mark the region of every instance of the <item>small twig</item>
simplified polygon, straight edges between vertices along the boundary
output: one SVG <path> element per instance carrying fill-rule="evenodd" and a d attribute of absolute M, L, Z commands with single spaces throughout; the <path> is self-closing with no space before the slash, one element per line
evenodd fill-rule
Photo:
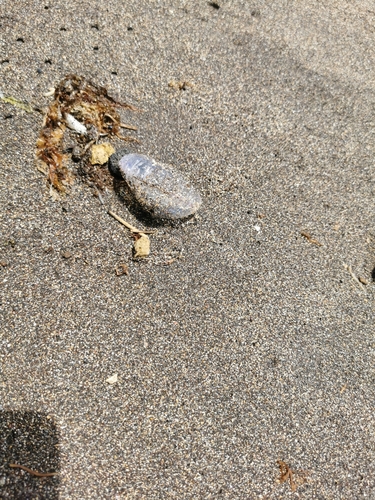
<path fill-rule="evenodd" d="M 137 139 L 132 137 L 128 137 L 122 136 L 118 134 L 115 134 L 118 139 L 129 142 L 133 142 L 139 144 L 140 144 L 140 141 Z"/>
<path fill-rule="evenodd" d="M 299 233 L 309 241 L 309 242 L 318 246 L 322 246 L 322 244 L 311 236 L 307 231 L 301 231 L 301 233 Z"/>
<path fill-rule="evenodd" d="M 44 169 L 40 166 L 38 166 L 36 167 L 38 171 L 45 175 L 47 175 L 48 171 L 47 173 L 47 170 Z"/>
<path fill-rule="evenodd" d="M 109 210 L 106 212 L 110 215 L 123 225 L 129 229 L 132 233 L 136 233 L 140 235 L 151 234 L 155 233 L 155 231 L 143 230 L 139 230 L 130 224 L 113 212 Z"/>
<path fill-rule="evenodd" d="M 359 280 L 355 275 L 352 270 L 352 268 L 351 266 L 344 263 L 343 262 L 344 267 L 349 273 L 358 286 L 366 293 L 366 290 L 364 286 L 363 286 Z"/>
<path fill-rule="evenodd" d="M 139 230 L 110 210 L 106 209 L 105 203 L 98 189 L 96 188 L 97 195 L 101 203 L 104 207 L 108 214 L 110 215 L 123 225 L 126 227 L 133 233 L 141 235 L 149 234 L 153 234 L 157 231 L 143 230 Z"/>
<path fill-rule="evenodd" d="M 83 157 L 83 156 L 86 152 L 96 141 L 94 138 L 93 140 L 92 140 L 85 146 L 81 155 L 79 156 Z"/>
<path fill-rule="evenodd" d="M 120 123 L 120 127 L 123 128 L 136 131 L 138 130 L 138 128 L 134 126 L 129 125 L 122 123 Z"/>
<path fill-rule="evenodd" d="M 32 475 L 39 477 L 49 477 L 54 476 L 60 474 L 57 472 L 41 473 L 33 470 L 27 467 L 22 465 L 16 464 L 11 463 L 10 465 L 9 463 L 9 467 L 14 468 L 19 468 L 27 472 Z"/>

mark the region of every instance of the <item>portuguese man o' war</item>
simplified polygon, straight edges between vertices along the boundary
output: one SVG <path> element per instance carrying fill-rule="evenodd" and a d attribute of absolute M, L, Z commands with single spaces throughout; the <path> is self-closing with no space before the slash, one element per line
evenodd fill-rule
<path fill-rule="evenodd" d="M 199 208 L 202 202 L 200 195 L 182 176 L 171 167 L 140 154 L 129 153 L 125 150 L 120 150 L 112 155 L 109 160 L 109 169 L 113 176 L 124 179 L 128 185 L 138 203 L 155 218 L 160 219 L 170 219 L 174 220 L 188 217 L 196 212 Z"/>

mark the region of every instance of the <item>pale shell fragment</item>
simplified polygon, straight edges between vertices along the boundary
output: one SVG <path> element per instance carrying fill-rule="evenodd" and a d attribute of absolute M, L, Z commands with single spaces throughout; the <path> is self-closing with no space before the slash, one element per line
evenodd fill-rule
<path fill-rule="evenodd" d="M 87 133 L 87 128 L 69 113 L 65 113 L 65 120 L 68 127 L 72 130 L 76 132 L 81 135 L 86 135 Z"/>
<path fill-rule="evenodd" d="M 148 236 L 144 234 L 141 234 L 140 238 L 137 239 L 134 243 L 134 258 L 140 258 L 147 257 L 150 253 L 150 241 Z"/>
<path fill-rule="evenodd" d="M 118 380 L 118 374 L 116 373 L 110 377 L 107 380 L 106 378 L 106 382 L 112 385 L 116 383 Z"/>

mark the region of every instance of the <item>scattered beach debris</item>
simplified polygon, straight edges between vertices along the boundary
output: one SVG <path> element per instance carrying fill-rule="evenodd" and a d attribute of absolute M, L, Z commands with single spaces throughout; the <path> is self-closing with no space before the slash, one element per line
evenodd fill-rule
<path fill-rule="evenodd" d="M 77 140 L 83 148 L 81 159 L 92 144 L 97 143 L 101 137 L 116 137 L 125 141 L 137 141 L 134 137 L 122 136 L 121 128 L 135 129 L 135 127 L 122 124 L 117 108 L 121 108 L 136 111 L 136 108 L 128 104 L 118 102 L 110 96 L 105 88 L 96 85 L 81 76 L 70 74 L 65 77 L 54 90 L 54 99 L 47 109 L 37 143 L 37 157 L 46 171 L 49 183 L 58 191 L 62 192 L 66 191 L 67 186 L 73 182 L 73 176 L 66 167 L 67 151 L 63 149 L 63 139 L 67 127 L 77 133 Z M 48 94 L 51 95 L 52 88 Z"/>
<path fill-rule="evenodd" d="M 120 264 L 116 267 L 115 272 L 117 276 L 126 275 L 130 274 L 129 273 L 129 268 L 127 264 L 121 263 L 123 264 Z"/>
<path fill-rule="evenodd" d="M 61 254 L 61 256 L 65 259 L 69 259 L 74 256 L 73 255 L 70 251 L 69 251 L 63 251 Z"/>
<path fill-rule="evenodd" d="M 289 480 L 290 482 L 290 487 L 292 491 L 292 492 L 296 492 L 297 486 L 293 478 L 294 471 L 290 469 L 290 468 L 284 461 L 280 460 L 277 461 L 280 469 L 280 477 L 278 478 L 278 482 L 282 484 L 283 483 Z"/>
<path fill-rule="evenodd" d="M 31 469 L 25 466 L 13 463 L 11 463 L 10 462 L 9 467 L 14 468 L 19 468 L 25 471 L 34 476 L 39 477 L 49 477 L 58 475 L 60 473 L 56 472 L 42 473 Z"/>
<path fill-rule="evenodd" d="M 187 183 L 183 177 L 169 166 L 158 162 L 143 155 L 137 154 L 128 154 L 127 150 L 120 150 L 110 157 L 108 166 L 111 174 L 115 177 L 124 179 L 141 207 L 153 216 L 154 218 L 175 220 L 185 218 L 195 213 L 199 208 L 202 202 L 200 195 L 194 188 Z"/>
<path fill-rule="evenodd" d="M 148 233 L 154 233 L 154 231 L 139 230 L 127 222 L 119 216 L 112 211 L 108 210 L 107 213 L 117 220 L 119 222 L 126 227 L 133 233 L 143 234 Z"/>
<path fill-rule="evenodd" d="M 108 214 L 115 219 L 120 223 L 130 230 L 135 240 L 134 245 L 134 258 L 145 257 L 149 255 L 150 251 L 150 241 L 146 233 L 151 234 L 155 233 L 155 231 L 141 230 L 138 229 L 129 223 L 112 211 L 107 209 L 100 193 L 97 191 L 98 198 Z"/>
<path fill-rule="evenodd" d="M 115 149 L 113 147 L 110 143 L 104 143 L 100 144 L 95 144 L 92 146 L 91 153 L 90 163 L 93 165 L 97 164 L 102 165 L 103 165 L 108 162 L 109 157 L 113 154 L 115 153 Z"/>
<path fill-rule="evenodd" d="M 344 268 L 347 270 L 355 282 L 361 289 L 363 291 L 366 293 L 366 290 L 361 281 L 354 273 L 351 266 L 346 264 L 347 263 L 343 263 Z"/>
<path fill-rule="evenodd" d="M 65 119 L 66 125 L 72 130 L 76 132 L 81 135 L 86 135 L 87 133 L 87 129 L 85 125 L 84 125 L 76 119 L 69 113 L 65 113 L 64 117 Z"/>
<path fill-rule="evenodd" d="M 361 276 L 358 277 L 359 282 L 360 282 L 364 285 L 368 285 L 368 283 L 369 283 L 367 279 Z"/>
<path fill-rule="evenodd" d="M 26 102 L 24 102 L 15 98 L 11 96 L 5 96 L 1 91 L 0 94 L 0 99 L 5 103 L 11 104 L 12 105 L 29 113 L 31 113 L 36 110 L 33 106 Z"/>
<path fill-rule="evenodd" d="M 138 233 L 139 234 L 134 234 L 135 241 L 134 242 L 134 258 L 142 258 L 147 257 L 150 253 L 150 240 L 148 236 L 146 234 Z"/>
<path fill-rule="evenodd" d="M 6 261 L 0 261 L 0 267 L 6 267 L 8 264 Z"/>
<path fill-rule="evenodd" d="M 116 372 L 115 374 L 106 379 L 106 382 L 111 385 L 112 385 L 118 382 L 118 375 Z"/>
<path fill-rule="evenodd" d="M 311 244 L 314 244 L 318 246 L 322 246 L 322 245 L 319 241 L 315 239 L 306 231 L 301 231 L 301 236 L 302 236 L 308 240 Z"/>
<path fill-rule="evenodd" d="M 189 88 L 193 88 L 194 86 L 191 82 L 185 81 L 175 81 L 173 80 L 168 83 L 168 85 L 169 87 L 174 89 L 177 90 L 186 90 Z"/>
<path fill-rule="evenodd" d="M 176 261 L 183 258 L 183 248 L 181 248 L 181 249 L 176 257 L 171 257 L 168 261 L 167 259 L 164 263 L 165 266 L 168 266 L 172 264 Z"/>

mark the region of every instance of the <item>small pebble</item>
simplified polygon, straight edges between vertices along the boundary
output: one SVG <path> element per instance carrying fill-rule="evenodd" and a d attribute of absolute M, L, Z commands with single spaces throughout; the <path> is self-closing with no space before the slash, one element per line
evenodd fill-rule
<path fill-rule="evenodd" d="M 368 281 L 364 278 L 362 277 L 360 277 L 358 278 L 361 283 L 365 285 L 368 285 Z"/>
<path fill-rule="evenodd" d="M 199 208 L 202 202 L 200 195 L 182 176 L 182 175 L 169 166 L 155 161 L 143 155 L 137 154 L 130 154 L 125 150 L 120 150 L 109 158 L 109 170 L 115 177 L 122 178 L 126 181 L 134 196 L 141 206 L 154 217 L 158 219 L 183 219 L 195 213 Z"/>

